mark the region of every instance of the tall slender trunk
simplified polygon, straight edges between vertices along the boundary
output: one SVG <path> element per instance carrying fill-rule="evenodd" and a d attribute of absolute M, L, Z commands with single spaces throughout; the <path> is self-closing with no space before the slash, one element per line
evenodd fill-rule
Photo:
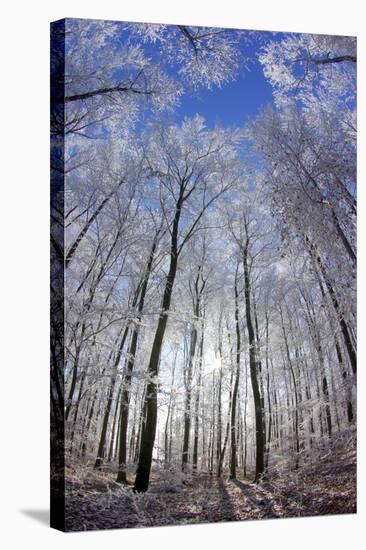
<path fill-rule="evenodd" d="M 245 387 L 244 404 L 243 419 L 244 441 L 243 473 L 244 479 L 246 478 L 247 474 L 247 446 L 248 441 L 247 426 L 247 411 L 248 389 L 248 379 L 247 366 L 247 362 L 245 359 Z"/>
<path fill-rule="evenodd" d="M 294 388 L 293 395 L 295 402 L 295 416 L 294 420 L 295 442 L 295 469 L 297 470 L 299 466 L 300 440 L 299 442 L 299 418 L 298 397 L 298 393 L 297 382 L 291 358 L 290 353 L 287 336 L 283 317 L 282 310 L 280 307 L 280 314 L 286 353 L 288 367 L 289 367 Z"/>
<path fill-rule="evenodd" d="M 125 467 L 127 456 L 127 436 L 129 412 L 130 394 L 130 390 L 137 346 L 141 319 L 145 301 L 148 284 L 152 268 L 159 235 L 159 230 L 155 236 L 150 252 L 146 270 L 139 286 L 141 288 L 137 311 L 137 317 L 135 322 L 130 344 L 129 349 L 128 357 L 123 377 L 122 386 L 119 425 L 119 452 L 118 459 L 119 465 L 117 477 L 117 482 L 127 483 Z"/>
<path fill-rule="evenodd" d="M 70 453 L 72 453 L 73 447 L 75 432 L 77 429 L 77 422 L 79 411 L 80 404 L 82 396 L 87 369 L 85 369 L 81 377 L 80 383 L 79 386 L 79 390 L 77 400 L 75 407 L 72 423 L 72 430 L 70 440 Z"/>
<path fill-rule="evenodd" d="M 253 296 L 253 309 L 255 325 L 256 345 L 257 365 L 258 367 L 259 383 L 261 399 L 262 421 L 264 442 L 263 443 L 263 448 L 264 458 L 267 454 L 266 443 L 266 429 L 265 406 L 264 383 L 263 378 L 263 374 L 261 354 L 261 345 L 259 331 L 258 319 L 256 303 L 254 293 Z M 266 460 L 265 463 L 266 466 Z"/>
<path fill-rule="evenodd" d="M 89 410 L 87 420 L 86 418 L 85 430 L 83 427 L 83 441 L 81 449 L 81 456 L 85 458 L 87 448 L 87 444 L 88 436 L 93 416 L 94 415 L 95 405 L 97 401 L 98 395 L 98 389 L 94 392 L 94 396 Z"/>
<path fill-rule="evenodd" d="M 244 289 L 246 316 L 246 323 L 249 345 L 249 355 L 250 375 L 254 401 L 255 415 L 255 430 L 256 452 L 256 461 L 255 482 L 259 481 L 264 471 L 264 441 L 263 418 L 262 404 L 258 380 L 258 371 L 256 359 L 256 342 L 252 318 L 251 307 L 251 293 L 250 276 L 248 260 L 248 251 L 249 243 L 248 230 L 246 226 L 247 236 L 243 251 L 244 283 Z"/>
<path fill-rule="evenodd" d="M 215 405 L 216 401 L 216 396 L 215 371 L 212 374 L 212 401 L 211 406 L 212 416 L 209 436 L 208 455 L 208 468 L 211 475 L 213 474 L 214 466 L 214 461 L 215 435 L 216 429 L 215 431 L 216 409 Z"/>
<path fill-rule="evenodd" d="M 309 417 L 309 433 L 310 431 L 309 441 L 310 449 L 313 445 L 313 438 L 315 433 L 313 416 L 311 411 L 310 410 Z M 308 384 L 306 384 L 305 389 L 306 399 L 310 402 L 311 398 L 310 388 Z"/>
<path fill-rule="evenodd" d="M 76 387 L 79 372 L 79 363 L 81 351 L 81 343 L 83 341 L 84 335 L 86 328 L 86 324 L 84 320 L 81 327 L 80 344 L 76 345 L 75 357 L 72 368 L 71 382 L 69 392 L 67 397 L 67 401 L 65 413 L 65 417 L 66 421 L 68 420 L 73 403 L 73 398 Z"/>
<path fill-rule="evenodd" d="M 144 406 L 146 395 L 146 386 L 145 384 L 140 402 L 140 409 L 137 434 L 136 441 L 136 443 L 134 451 L 134 455 L 133 462 L 137 464 L 139 457 L 139 452 L 141 439 L 142 429 L 144 421 Z"/>
<path fill-rule="evenodd" d="M 331 437 L 332 433 L 332 424 L 330 407 L 329 400 L 329 394 L 328 381 L 324 371 L 323 370 L 322 379 L 322 392 L 325 399 L 325 412 L 327 424 L 328 436 Z"/>
<path fill-rule="evenodd" d="M 197 387 L 195 399 L 194 422 L 194 437 L 193 450 L 192 465 L 194 470 L 198 469 L 197 468 L 198 458 L 198 451 L 199 429 L 199 414 L 200 396 L 202 380 L 203 355 L 204 337 L 204 324 L 202 323 L 202 330 L 201 334 L 199 354 L 198 365 L 198 374 Z M 204 449 L 204 443 L 203 446 Z"/>
<path fill-rule="evenodd" d="M 173 424 L 175 409 L 176 400 L 176 396 L 174 395 L 172 402 L 170 415 L 169 430 L 169 441 L 168 450 L 169 462 L 173 461 L 172 460 L 173 437 Z"/>
<path fill-rule="evenodd" d="M 157 419 L 157 381 L 161 351 L 165 333 L 178 263 L 178 233 L 179 223 L 183 201 L 184 188 L 181 187 L 181 191 L 177 202 L 171 237 L 170 262 L 169 271 L 166 280 L 160 314 L 148 366 L 148 374 L 149 378 L 147 383 L 144 407 L 144 421 L 142 425 L 139 459 L 134 487 L 134 491 L 140 492 L 144 492 L 148 489 L 156 431 Z"/>
<path fill-rule="evenodd" d="M 268 413 L 268 431 L 265 456 L 265 468 L 268 472 L 270 450 L 272 435 L 272 411 L 270 389 L 270 383 L 269 360 L 269 322 L 268 311 L 266 311 L 266 347 L 265 359 L 266 363 L 266 389 L 267 393 Z"/>
<path fill-rule="evenodd" d="M 134 459 L 134 452 L 136 440 L 137 432 L 137 425 L 136 427 L 137 419 L 138 400 L 138 396 L 136 393 L 135 399 L 134 410 L 132 422 L 132 427 L 130 435 L 129 448 L 128 461 L 133 463 Z"/>
<path fill-rule="evenodd" d="M 184 419 L 183 447 L 182 452 L 182 472 L 186 471 L 188 463 L 191 417 L 192 378 L 193 370 L 193 363 L 195 354 L 197 339 L 197 329 L 194 325 L 191 331 L 187 373 L 185 377 L 185 390 L 186 394 L 185 398 Z"/>
<path fill-rule="evenodd" d="M 273 436 L 272 441 L 274 446 L 278 449 L 279 447 L 279 436 L 280 438 L 279 429 L 279 406 L 276 386 L 274 381 L 273 372 L 274 368 L 273 367 L 273 362 L 271 358 L 270 363 L 271 363 L 272 381 L 272 385 L 273 407 Z"/>
<path fill-rule="evenodd" d="M 113 453 L 116 434 L 116 427 L 118 415 L 120 401 L 120 397 L 122 389 L 122 386 L 120 385 L 117 396 L 115 406 L 115 411 L 114 413 L 111 434 L 109 449 L 107 457 L 107 462 L 111 462 L 113 458 Z"/>
<path fill-rule="evenodd" d="M 192 386 L 193 366 L 196 350 L 198 335 L 198 329 L 197 324 L 199 323 L 201 316 L 201 301 L 206 281 L 203 279 L 202 272 L 202 265 L 198 265 L 197 274 L 195 278 L 194 287 L 192 292 L 193 304 L 193 323 L 190 338 L 190 346 L 187 373 L 185 377 L 186 397 L 185 403 L 184 420 L 183 450 L 182 455 L 182 471 L 186 470 L 188 462 L 189 442 L 190 438 L 191 416 Z"/>
<path fill-rule="evenodd" d="M 115 386 L 117 377 L 117 371 L 120 361 L 125 342 L 129 331 L 129 326 L 127 325 L 124 330 L 113 365 L 112 370 L 112 374 L 111 381 L 108 393 L 107 402 L 104 414 L 102 428 L 98 447 L 97 456 L 94 467 L 96 469 L 100 468 L 103 462 L 105 451 L 106 439 L 109 420 L 113 399 L 114 391 Z"/>
<path fill-rule="evenodd" d="M 216 451 L 217 473 L 217 477 L 221 477 L 222 462 L 224 453 L 222 449 L 222 367 L 221 346 L 220 342 L 220 348 L 219 352 L 221 361 L 220 367 L 218 375 L 217 400 L 217 419 L 216 442 Z M 226 443 L 224 447 L 226 448 Z"/>
<path fill-rule="evenodd" d="M 239 320 L 239 311 L 238 288 L 238 271 L 239 265 L 237 265 L 235 276 L 234 292 L 235 300 L 235 311 L 234 315 L 235 319 L 236 337 L 236 368 L 235 379 L 232 397 L 231 414 L 231 447 L 230 470 L 230 479 L 236 479 L 237 444 L 236 439 L 236 420 L 237 398 L 239 385 L 240 371 L 240 364 L 241 344 Z"/>
<path fill-rule="evenodd" d="M 228 441 L 229 437 L 230 427 L 230 423 L 232 406 L 233 384 L 233 370 L 231 370 L 230 384 L 229 403 L 229 408 L 228 412 L 225 432 L 224 441 L 222 448 L 220 447 L 218 456 L 217 477 L 220 477 L 222 473 L 223 464 L 225 456 Z"/>
<path fill-rule="evenodd" d="M 171 442 L 170 431 L 172 410 L 173 400 L 173 393 L 175 377 L 175 373 L 177 357 L 177 353 L 176 351 L 174 358 L 172 371 L 172 375 L 170 388 L 170 393 L 168 407 L 167 416 L 165 425 L 164 446 L 164 460 L 165 464 L 169 463 L 171 459 L 170 452 L 171 446 Z"/>

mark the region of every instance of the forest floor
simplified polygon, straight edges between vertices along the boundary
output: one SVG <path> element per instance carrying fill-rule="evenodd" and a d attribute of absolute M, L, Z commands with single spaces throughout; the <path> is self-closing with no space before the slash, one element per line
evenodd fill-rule
<path fill-rule="evenodd" d="M 153 469 L 148 493 L 134 494 L 132 490 L 133 477 L 131 475 L 131 486 L 122 486 L 114 481 L 116 475 L 110 471 L 94 471 L 89 467 L 82 470 L 77 467 L 68 469 L 66 484 L 66 530 L 71 531 L 220 522 L 275 518 L 282 518 L 351 513 L 356 513 L 356 450 L 352 448 L 323 455 L 315 463 L 307 465 L 296 471 L 256 484 L 244 479 L 230 480 L 224 473 L 221 478 L 205 473 L 184 477 L 176 472 L 158 467 Z"/>

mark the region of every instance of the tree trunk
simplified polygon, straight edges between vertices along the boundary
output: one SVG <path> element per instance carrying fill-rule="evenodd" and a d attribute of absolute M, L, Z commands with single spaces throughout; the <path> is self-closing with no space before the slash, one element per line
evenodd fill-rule
<path fill-rule="evenodd" d="M 282 313 L 282 308 L 280 308 L 280 312 L 283 334 L 286 352 L 287 361 L 290 371 L 293 384 L 294 390 L 293 394 L 295 402 L 295 458 L 295 469 L 297 470 L 299 466 L 299 455 L 300 451 L 299 432 L 299 423 L 298 400 L 298 393 L 296 377 L 291 359 L 287 336 Z"/>
<path fill-rule="evenodd" d="M 157 418 L 157 380 L 161 351 L 168 318 L 171 300 L 178 262 L 178 230 L 181 213 L 181 209 L 183 202 L 183 189 L 178 199 L 173 225 L 171 241 L 170 262 L 169 271 L 166 280 L 162 303 L 161 310 L 151 352 L 148 368 L 148 374 L 149 378 L 147 383 L 144 407 L 144 421 L 142 425 L 139 460 L 134 487 L 134 491 L 139 492 L 144 492 L 148 489 L 156 430 Z"/>
<path fill-rule="evenodd" d="M 145 301 L 148 284 L 153 264 L 159 233 L 157 230 L 151 249 L 145 273 L 139 286 L 141 288 L 138 306 L 138 312 L 131 339 L 127 361 L 123 377 L 121 399 L 119 426 L 119 454 L 118 459 L 119 465 L 117 477 L 117 482 L 123 483 L 127 483 L 125 468 L 127 456 L 127 436 L 130 398 L 130 389 L 134 365 L 141 319 Z"/>
<path fill-rule="evenodd" d="M 92 419 L 94 414 L 95 405 L 98 397 L 98 389 L 97 389 L 94 394 L 94 395 L 90 409 L 88 415 L 85 426 L 85 431 L 83 428 L 83 441 L 81 449 L 81 456 L 85 458 L 87 445 L 88 436 Z"/>
<path fill-rule="evenodd" d="M 195 400 L 194 423 L 194 434 L 193 455 L 192 462 L 193 470 L 197 470 L 198 456 L 198 450 L 199 428 L 199 413 L 200 395 L 202 379 L 203 352 L 204 340 L 204 326 L 202 322 L 202 331 L 201 335 L 199 355 L 198 366 L 198 373 L 197 388 Z M 204 449 L 204 442 L 203 447 Z"/>
<path fill-rule="evenodd" d="M 112 375 L 111 382 L 108 394 L 107 403 L 104 414 L 101 434 L 97 454 L 97 456 L 94 467 L 96 469 L 100 468 L 103 462 L 105 451 L 106 438 L 109 419 L 113 398 L 115 384 L 116 382 L 118 365 L 119 365 L 124 345 L 128 334 L 129 326 L 127 325 L 124 330 L 116 356 L 114 362 L 112 370 Z"/>
<path fill-rule="evenodd" d="M 269 361 L 269 324 L 268 311 L 266 311 L 266 373 L 266 388 L 267 392 L 268 414 L 268 431 L 265 456 L 265 470 L 268 471 L 269 461 L 270 449 L 272 434 L 272 411 L 270 389 L 270 384 Z"/>
<path fill-rule="evenodd" d="M 255 430 L 256 452 L 256 460 L 255 483 L 259 482 L 264 471 L 264 440 L 262 403 L 259 389 L 256 356 L 256 343 L 254 329 L 252 319 L 250 294 L 251 294 L 250 278 L 248 260 L 248 235 L 243 252 L 244 280 L 244 290 L 246 313 L 246 322 L 249 345 L 249 355 L 250 375 L 254 401 L 255 415 Z"/>
<path fill-rule="evenodd" d="M 195 326 L 191 329 L 190 344 L 190 348 L 189 352 L 187 373 L 185 377 L 185 384 L 186 394 L 185 398 L 184 421 L 183 446 L 182 455 L 182 470 L 184 473 L 187 469 L 189 450 L 190 430 L 191 420 L 191 401 L 192 381 L 193 363 L 195 354 L 197 339 L 197 330 Z"/>
<path fill-rule="evenodd" d="M 112 427 L 111 432 L 110 444 L 107 459 L 108 462 L 111 462 L 113 458 L 113 452 L 116 433 L 116 427 L 118 414 L 120 399 L 121 392 L 122 390 L 122 386 L 120 386 L 117 396 L 116 401 Z"/>
<path fill-rule="evenodd" d="M 236 430 L 236 420 L 237 398 L 239 385 L 240 371 L 240 364 L 241 344 L 239 320 L 239 310 L 238 293 L 237 278 L 239 265 L 237 265 L 235 277 L 234 293 L 235 297 L 235 316 L 236 338 L 236 370 L 235 379 L 232 397 L 231 414 L 231 447 L 230 470 L 230 479 L 236 479 L 236 465 L 237 453 Z"/>
<path fill-rule="evenodd" d="M 174 400 L 173 394 L 175 377 L 175 373 L 177 358 L 177 353 L 176 351 L 174 358 L 172 371 L 171 386 L 167 415 L 165 426 L 164 445 L 164 461 L 167 465 L 171 460 L 171 424 L 172 416 L 173 398 Z"/>
<path fill-rule="evenodd" d="M 245 389 L 244 404 L 243 419 L 244 441 L 244 446 L 243 469 L 243 473 L 244 479 L 246 479 L 247 473 L 247 417 L 247 411 L 248 389 L 248 379 L 247 366 L 247 362 L 245 359 Z"/>

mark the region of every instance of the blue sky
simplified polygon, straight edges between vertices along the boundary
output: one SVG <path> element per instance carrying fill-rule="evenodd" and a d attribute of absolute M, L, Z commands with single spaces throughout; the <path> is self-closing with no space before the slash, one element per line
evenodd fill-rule
<path fill-rule="evenodd" d="M 224 126 L 236 125 L 241 126 L 250 118 L 255 116 L 260 108 L 268 104 L 273 102 L 272 89 L 264 77 L 262 68 L 258 61 L 251 62 L 250 69 L 243 69 L 235 80 L 224 85 L 220 88 L 215 87 L 211 90 L 201 88 L 195 95 L 189 92 L 185 93 L 181 99 L 181 105 L 176 111 L 176 116 L 178 120 L 184 118 L 184 116 L 192 116 L 197 113 L 203 116 L 210 127 L 219 122 Z M 257 54 L 257 48 L 253 46 L 250 48 L 246 48 L 246 55 L 255 58 Z"/>

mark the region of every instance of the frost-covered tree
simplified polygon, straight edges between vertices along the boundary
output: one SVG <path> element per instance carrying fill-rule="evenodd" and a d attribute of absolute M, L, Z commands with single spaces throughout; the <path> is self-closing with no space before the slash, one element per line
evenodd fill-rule
<path fill-rule="evenodd" d="M 203 119 L 198 116 L 192 119 L 186 119 L 180 128 L 176 126 L 158 128 L 150 137 L 146 149 L 146 153 L 152 176 L 158 183 L 158 193 L 156 199 L 159 203 L 170 234 L 170 247 L 169 260 L 161 305 L 161 309 L 151 351 L 148 367 L 149 380 L 147 384 L 139 460 L 134 489 L 138 491 L 146 491 L 148 487 L 157 421 L 157 388 L 160 356 L 166 329 L 179 258 L 186 244 L 200 228 L 199 223 L 205 213 L 225 192 L 229 191 L 238 180 L 240 163 L 235 148 L 239 137 L 237 132 L 228 131 L 218 128 L 211 131 L 205 130 Z"/>
<path fill-rule="evenodd" d="M 237 75 L 239 67 L 243 68 L 248 60 L 243 55 L 240 48 L 241 44 L 249 44 L 257 35 L 254 31 L 244 32 L 239 30 L 181 25 L 143 24 L 133 25 L 132 26 L 133 33 L 145 42 L 159 45 L 164 63 L 177 67 L 177 73 L 184 84 L 190 88 L 221 86 L 227 82 L 234 79 Z"/>
<path fill-rule="evenodd" d="M 274 88 L 275 97 L 278 103 L 284 102 L 286 98 L 295 97 L 305 104 L 310 103 L 314 94 L 321 103 L 323 97 L 337 96 L 345 101 L 345 106 L 352 108 L 356 89 L 355 85 L 357 54 L 355 37 L 306 34 L 281 34 L 275 40 L 271 40 L 263 46 L 259 58 L 264 70 L 264 74 Z"/>

